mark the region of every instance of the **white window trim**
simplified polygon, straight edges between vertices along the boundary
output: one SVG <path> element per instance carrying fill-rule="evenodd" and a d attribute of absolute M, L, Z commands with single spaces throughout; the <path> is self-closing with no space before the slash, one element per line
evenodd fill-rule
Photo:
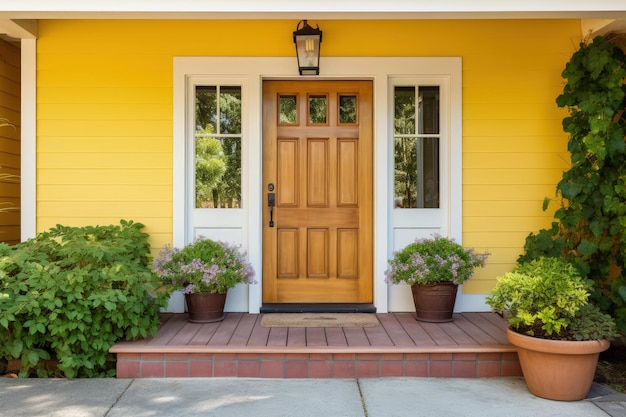
<path fill-rule="evenodd" d="M 461 115 L 462 99 L 462 66 L 460 57 L 419 58 L 415 57 L 371 58 L 361 57 L 322 57 L 320 76 L 310 79 L 370 79 L 374 81 L 374 213 L 374 303 L 379 313 L 389 312 L 388 286 L 384 281 L 384 274 L 393 243 L 390 234 L 391 227 L 390 212 L 393 195 L 392 181 L 393 168 L 391 148 L 392 127 L 389 118 L 389 78 L 405 76 L 448 76 L 450 81 L 450 161 L 451 165 L 449 219 L 449 235 L 460 242 L 462 235 L 462 166 L 462 119 Z M 259 275 L 262 270 L 262 218 L 263 200 L 261 148 L 262 130 L 262 80 L 267 79 L 307 79 L 298 75 L 295 57 L 174 57 L 173 204 L 173 245 L 185 245 L 187 237 L 185 197 L 185 99 L 187 79 L 192 76 L 204 76 L 215 79 L 247 78 L 247 93 L 242 102 L 247 108 L 243 122 L 247 127 L 248 135 L 243 138 L 244 154 L 250 156 L 242 161 L 243 175 L 242 183 L 248 184 L 242 191 L 245 211 L 243 229 L 250 261 Z M 259 284 L 249 286 L 248 309 L 249 313 L 258 313 L 261 306 L 261 277 L 257 276 Z"/>

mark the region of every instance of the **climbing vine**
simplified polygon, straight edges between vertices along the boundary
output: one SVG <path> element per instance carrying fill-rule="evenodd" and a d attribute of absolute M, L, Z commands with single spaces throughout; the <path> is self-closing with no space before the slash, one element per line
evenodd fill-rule
<path fill-rule="evenodd" d="M 527 236 L 524 253 L 519 260 L 526 261 L 545 255 L 565 258 L 574 263 L 583 275 L 594 281 L 594 303 L 613 315 L 622 329 L 626 329 L 626 272 L 623 267 L 626 259 L 626 77 L 625 52 L 618 46 L 623 37 L 613 36 L 597 37 L 590 42 L 583 42 L 567 64 L 562 74 L 566 81 L 563 92 L 556 100 L 558 106 L 567 109 L 569 114 L 563 121 L 563 130 L 569 134 L 568 149 L 571 156 L 571 166 L 563 175 L 557 185 L 556 196 L 561 206 L 556 210 L 552 227 Z M 544 211 L 548 206 L 550 199 L 544 201 Z"/>

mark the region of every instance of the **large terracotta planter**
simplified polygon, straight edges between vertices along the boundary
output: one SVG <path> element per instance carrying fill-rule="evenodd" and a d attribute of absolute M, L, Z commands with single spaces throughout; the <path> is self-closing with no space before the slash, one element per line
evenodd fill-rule
<path fill-rule="evenodd" d="M 189 314 L 188 321 L 196 323 L 209 323 L 223 320 L 224 316 L 224 308 L 227 294 L 198 293 L 196 294 L 185 294 L 185 298 L 187 305 L 187 309 Z"/>
<path fill-rule="evenodd" d="M 592 385 L 599 354 L 609 348 L 610 344 L 609 340 L 571 341 L 549 340 L 522 335 L 509 329 L 506 334 L 510 343 L 517 347 L 518 355 L 524 378 L 530 392 L 539 397 L 553 400 L 574 401 L 584 399 L 588 394 Z"/>
<path fill-rule="evenodd" d="M 453 320 L 453 312 L 457 291 L 458 285 L 451 283 L 442 283 L 429 285 L 415 284 L 411 286 L 416 312 L 416 319 L 420 321 L 429 322 L 449 322 Z"/>

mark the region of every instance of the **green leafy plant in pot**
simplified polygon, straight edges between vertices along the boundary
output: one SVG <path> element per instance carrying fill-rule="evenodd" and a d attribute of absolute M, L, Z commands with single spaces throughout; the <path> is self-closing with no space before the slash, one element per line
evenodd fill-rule
<path fill-rule="evenodd" d="M 512 271 L 501 276 L 486 301 L 493 310 L 504 315 L 510 326 L 507 332 L 508 340 L 517 347 L 521 367 L 529 389 L 534 394 L 547 399 L 572 401 L 585 398 L 591 388 L 599 354 L 610 347 L 610 340 L 618 334 L 614 319 L 589 303 L 591 283 L 583 279 L 573 265 L 561 258 L 543 257 L 520 264 Z"/>
<path fill-rule="evenodd" d="M 489 253 L 477 253 L 473 248 L 467 249 L 452 239 L 435 235 L 431 237 L 419 239 L 393 254 L 393 258 L 389 262 L 389 268 L 385 273 L 387 282 L 398 284 L 404 283 L 411 286 L 416 312 L 416 319 L 421 321 L 434 322 L 446 322 L 452 320 L 458 285 L 472 278 L 476 268 L 484 266 Z"/>
<path fill-rule="evenodd" d="M 154 261 L 153 269 L 160 278 L 165 286 L 173 290 L 179 290 L 184 293 L 190 322 L 212 322 L 222 320 L 224 316 L 224 307 L 228 289 L 233 288 L 239 284 L 254 284 L 254 270 L 246 258 L 246 253 L 239 248 L 228 243 L 201 238 L 182 248 L 171 248 L 168 244 L 164 247 Z"/>

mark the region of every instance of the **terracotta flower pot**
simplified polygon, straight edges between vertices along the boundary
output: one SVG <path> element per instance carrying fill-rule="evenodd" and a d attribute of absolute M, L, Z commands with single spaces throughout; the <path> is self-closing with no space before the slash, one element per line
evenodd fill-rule
<path fill-rule="evenodd" d="M 507 336 L 510 343 L 517 347 L 519 360 L 526 383 L 530 392 L 539 397 L 553 400 L 574 401 L 584 399 L 588 394 L 592 385 L 599 354 L 609 348 L 610 344 L 609 340 L 570 341 L 550 340 L 526 336 L 508 329 Z"/>
<path fill-rule="evenodd" d="M 429 322 L 449 322 L 453 320 L 453 311 L 455 303 L 458 285 L 451 283 L 441 283 L 429 285 L 415 284 L 411 286 L 416 312 L 416 319 L 420 321 Z"/>
<path fill-rule="evenodd" d="M 188 321 L 196 323 L 209 323 L 223 320 L 224 316 L 224 308 L 227 294 L 199 293 L 194 294 L 185 294 L 185 298 L 187 305 L 187 309 L 189 314 Z"/>

